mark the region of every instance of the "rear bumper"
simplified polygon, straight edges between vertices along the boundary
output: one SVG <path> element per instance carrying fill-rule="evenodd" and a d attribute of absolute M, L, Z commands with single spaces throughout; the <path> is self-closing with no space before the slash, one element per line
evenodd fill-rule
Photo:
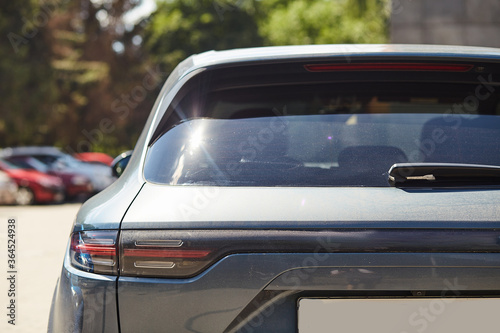
<path fill-rule="evenodd" d="M 41 187 L 41 186 L 38 188 L 32 188 L 32 189 L 34 193 L 36 202 L 41 203 L 47 203 L 45 202 L 52 203 L 52 202 L 59 203 L 63 201 L 64 201 L 65 196 L 63 187 L 57 187 L 51 188 Z"/>
<path fill-rule="evenodd" d="M 237 254 L 227 256 L 198 276 L 188 279 L 165 279 L 104 276 L 80 271 L 71 267 L 67 257 L 55 292 L 49 323 L 49 332 L 208 332 L 297 332 L 297 303 L 300 298 L 317 297 L 347 298 L 386 297 L 396 298 L 407 297 L 432 297 L 429 304 L 445 298 L 466 297 L 500 297 L 500 253 L 341 253 Z M 402 327 L 401 331 L 411 332 L 410 328 Z M 442 300 L 443 305 L 450 300 Z"/>
<path fill-rule="evenodd" d="M 1 188 L 0 191 L 0 204 L 6 204 L 10 205 L 11 204 L 15 204 L 16 200 L 15 192 Z"/>
<path fill-rule="evenodd" d="M 106 276 L 88 273 L 73 268 L 70 264 L 67 256 L 66 256 L 62 272 L 55 289 L 49 319 L 48 332 L 71 332 L 75 333 L 92 332 L 119 332 L 118 323 L 118 313 L 116 303 L 116 277 L 112 276 Z"/>
<path fill-rule="evenodd" d="M 495 295 L 500 288 L 500 253 L 479 254 L 475 253 L 374 253 L 366 254 L 320 253 L 314 254 L 239 254 L 227 256 L 201 275 L 191 279 L 160 279 L 120 277 L 118 281 L 118 298 L 121 332 L 219 332 L 297 332 L 297 300 L 301 297 L 410 297 L 419 296 L 450 297 Z"/>
<path fill-rule="evenodd" d="M 65 191 L 66 189 L 66 196 L 69 198 L 73 198 L 81 195 L 86 196 L 91 194 L 93 190 L 92 186 L 89 182 L 88 184 L 82 185 L 67 185 Z"/>

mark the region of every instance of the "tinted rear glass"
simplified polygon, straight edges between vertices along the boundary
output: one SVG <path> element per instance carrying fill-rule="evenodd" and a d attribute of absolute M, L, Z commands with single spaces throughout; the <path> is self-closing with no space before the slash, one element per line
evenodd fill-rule
<path fill-rule="evenodd" d="M 334 73 L 300 73 L 296 82 L 288 76 L 250 75 L 245 76 L 205 74 L 193 79 L 179 93 L 162 121 L 148 152 L 144 173 L 147 181 L 173 185 L 272 186 L 388 186 L 387 173 L 392 164 L 404 162 L 444 162 L 500 165 L 500 122 L 497 90 L 495 86 L 482 83 L 477 77 L 473 80 L 439 81 L 425 73 L 412 74 L 400 73 L 388 75 L 382 72 L 369 74 L 369 80 L 358 72 L 339 75 Z"/>

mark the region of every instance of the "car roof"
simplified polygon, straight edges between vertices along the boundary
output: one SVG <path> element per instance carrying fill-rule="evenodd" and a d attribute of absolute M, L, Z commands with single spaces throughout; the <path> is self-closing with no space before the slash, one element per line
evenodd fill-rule
<path fill-rule="evenodd" d="M 250 48 L 219 51 L 210 51 L 195 55 L 188 58 L 192 63 L 194 67 L 202 67 L 214 65 L 242 62 L 250 62 L 304 58 L 345 57 L 371 56 L 388 57 L 402 56 L 407 57 L 434 57 L 482 59 L 500 60 L 500 49 L 496 48 L 465 46 L 441 45 L 405 44 L 335 44 L 331 45 L 314 45 L 280 46 Z"/>
<path fill-rule="evenodd" d="M 48 146 L 21 146 L 23 147 L 6 148 L 0 151 L 0 156 L 4 157 L 15 156 L 23 156 L 42 155 L 61 156 L 65 154 L 58 149 L 59 148 Z"/>

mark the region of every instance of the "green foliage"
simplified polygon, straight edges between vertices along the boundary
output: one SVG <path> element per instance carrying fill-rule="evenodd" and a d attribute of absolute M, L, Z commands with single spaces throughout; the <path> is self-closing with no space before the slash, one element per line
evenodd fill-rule
<path fill-rule="evenodd" d="M 205 51 L 268 45 L 345 43 L 383 43 L 387 41 L 388 29 L 388 12 L 385 10 L 389 0 L 222 0 L 169 0 L 159 2 L 158 7 L 145 31 L 144 45 L 152 60 L 163 64 L 168 71 L 181 61 L 190 55 Z"/>
<path fill-rule="evenodd" d="M 182 60 L 190 55 L 210 50 L 218 50 L 262 45 L 262 40 L 258 33 L 258 28 L 253 15 L 253 6 L 251 2 L 240 1 L 202 0 L 193 1 L 185 0 L 173 0 L 158 2 L 158 9 L 152 16 L 150 25 L 145 30 L 145 46 L 154 61 L 164 64 L 167 70 L 171 70 Z"/>
<path fill-rule="evenodd" d="M 46 30 L 43 25 L 33 27 L 33 19 L 42 15 L 40 5 L 28 0 L 3 3 L 0 13 L 0 34 L 2 38 L 0 49 L 0 70 L 2 82 L 0 86 L 0 146 L 34 143 L 42 143 L 45 129 L 42 125 L 51 111 L 52 102 L 57 99 L 58 94 L 50 64 L 50 55 L 44 47 L 44 41 L 46 37 Z"/>
<path fill-rule="evenodd" d="M 340 0 L 300 0 L 296 1 L 289 1 L 286 5 L 282 3 L 273 10 L 265 20 L 261 20 L 260 31 L 269 45 L 306 44 L 372 43 L 383 43 L 387 41 L 387 26 L 388 14 L 385 10 L 386 1 Z"/>

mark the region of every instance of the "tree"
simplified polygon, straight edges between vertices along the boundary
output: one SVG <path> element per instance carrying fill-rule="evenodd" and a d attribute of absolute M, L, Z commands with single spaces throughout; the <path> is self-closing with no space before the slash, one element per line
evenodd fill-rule
<path fill-rule="evenodd" d="M 42 144 L 49 129 L 46 125 L 46 119 L 50 117 L 53 112 L 52 106 L 58 95 L 55 78 L 51 66 L 51 54 L 45 47 L 46 41 L 50 39 L 46 28 L 48 21 L 50 8 L 49 4 L 42 6 L 36 2 L 25 0 L 13 1 L 5 1 L 2 5 L 0 13 L 0 34 L 2 38 L 0 50 L 0 70 L 2 82 L 0 86 L 0 147 L 23 144 Z"/>
<path fill-rule="evenodd" d="M 123 15 L 139 3 L 132 0 L 112 0 L 94 1 L 85 0 L 70 2 L 55 15 L 49 24 L 54 41 L 50 46 L 53 56 L 52 66 L 58 81 L 60 96 L 56 105 L 59 117 L 51 122 L 53 127 L 51 133 L 57 134 L 49 141 L 69 152 L 96 151 L 103 151 L 114 155 L 133 146 L 140 130 L 140 126 L 145 122 L 145 111 L 137 118 L 137 111 L 142 110 L 138 101 L 130 102 L 124 112 L 120 107 L 120 96 L 125 95 L 136 86 L 140 86 L 142 79 L 146 73 L 144 66 L 144 58 L 133 43 L 131 33 L 137 34 L 140 27 L 134 25 L 126 27 L 122 19 Z M 145 95 L 140 102 L 146 100 Z"/>
<path fill-rule="evenodd" d="M 181 61 L 190 55 L 210 50 L 219 50 L 244 47 L 262 46 L 262 39 L 258 33 L 258 27 L 253 16 L 255 10 L 253 2 L 249 1 L 197 0 L 173 0 L 159 2 L 157 10 L 153 15 L 150 23 L 145 32 L 145 46 L 153 61 L 163 64 L 165 70 L 170 71 Z"/>
<path fill-rule="evenodd" d="M 0 13 L 0 32 L 6 45 L 0 48 L 0 71 L 3 83 L 0 87 L 0 147 L 23 145 L 56 145 L 68 151 L 105 151 L 113 155 L 133 146 L 146 119 L 154 99 L 142 86 L 150 68 L 145 54 L 141 51 L 140 44 L 143 25 L 123 22 L 123 15 L 139 4 L 139 0 L 45 0 L 41 2 L 32 0 L 21 0 L 16 2 L 5 2 Z M 125 100 L 134 91 L 136 95 L 132 101 Z"/>
<path fill-rule="evenodd" d="M 0 50 L 0 146 L 31 145 L 57 145 L 69 151 L 102 151 L 113 154 L 133 147 L 163 82 L 171 70 L 181 61 L 190 55 L 206 51 L 268 45 L 334 43 L 377 43 L 386 41 L 388 13 L 384 9 L 389 0 L 158 0 L 157 10 L 150 17 L 138 22 L 124 22 L 124 15 L 139 4 L 142 0 L 25 0 L 11 1 L 2 0 L 0 15 L 0 35 L 4 36 Z"/>
<path fill-rule="evenodd" d="M 268 45 L 307 44 L 370 43 L 382 43 L 388 40 L 388 13 L 385 9 L 388 1 L 384 0 L 371 1 L 365 0 L 303 0 L 291 1 L 263 0 L 262 4 L 267 7 L 269 14 L 265 19 L 260 18 L 260 32 Z"/>

